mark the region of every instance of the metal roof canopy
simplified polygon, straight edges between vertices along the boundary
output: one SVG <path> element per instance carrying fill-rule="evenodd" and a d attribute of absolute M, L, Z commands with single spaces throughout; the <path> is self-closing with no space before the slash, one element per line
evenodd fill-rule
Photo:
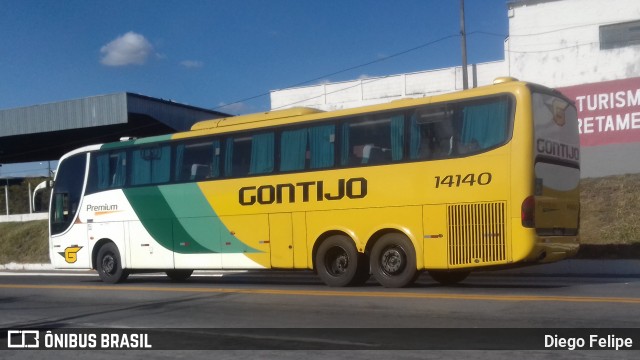
<path fill-rule="evenodd" d="M 85 145 L 115 141 L 124 136 L 143 137 L 189 130 L 192 125 L 199 121 L 231 116 L 223 113 L 132 93 L 118 93 L 59 102 L 4 110 L 0 110 L 0 163 L 11 163 L 59 159 L 66 152 Z"/>

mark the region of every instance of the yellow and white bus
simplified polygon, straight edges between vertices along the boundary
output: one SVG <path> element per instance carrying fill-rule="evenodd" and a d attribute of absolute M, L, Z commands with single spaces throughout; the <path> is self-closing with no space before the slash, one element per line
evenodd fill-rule
<path fill-rule="evenodd" d="M 572 255 L 578 251 L 580 155 L 576 109 L 567 98 L 548 88 L 503 77 L 492 85 L 443 95 L 330 112 L 299 108 L 198 122 L 187 132 L 84 147 L 66 154 L 59 162 L 50 208 L 50 258 L 56 268 L 95 268 L 104 282 L 115 283 L 126 279 L 129 273 L 160 270 L 175 280 L 186 280 L 195 269 L 310 269 L 331 287 L 363 284 L 372 275 L 384 287 L 409 286 L 424 269 L 436 280 L 444 284 L 462 281 L 472 271 L 555 261 Z"/>

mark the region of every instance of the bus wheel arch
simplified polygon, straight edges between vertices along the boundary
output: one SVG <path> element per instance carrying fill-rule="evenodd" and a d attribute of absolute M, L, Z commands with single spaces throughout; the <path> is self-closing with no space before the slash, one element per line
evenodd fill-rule
<path fill-rule="evenodd" d="M 312 253 L 313 267 L 320 278 L 329 286 L 338 287 L 362 285 L 368 280 L 370 272 L 368 258 L 364 253 L 358 251 L 356 244 L 352 237 L 341 231 L 329 231 L 320 236 L 314 245 Z"/>
<path fill-rule="evenodd" d="M 393 288 L 409 286 L 415 281 L 420 274 L 417 268 L 417 254 L 415 246 L 407 234 L 401 231 L 394 229 L 385 229 L 379 231 L 374 234 L 368 243 L 366 249 L 369 259 L 372 273 L 374 277 L 379 283 L 385 287 Z"/>
<path fill-rule="evenodd" d="M 120 250 L 114 242 L 108 239 L 101 239 L 94 247 L 92 256 L 93 264 L 93 268 L 97 270 L 98 274 L 103 282 L 116 284 L 125 280 L 129 274 L 128 270 L 123 268 L 122 256 Z"/>

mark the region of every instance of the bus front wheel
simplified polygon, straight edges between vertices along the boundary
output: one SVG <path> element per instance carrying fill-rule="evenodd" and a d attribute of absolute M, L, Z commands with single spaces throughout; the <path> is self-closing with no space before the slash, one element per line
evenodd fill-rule
<path fill-rule="evenodd" d="M 342 287 L 363 284 L 368 279 L 369 269 L 364 254 L 360 254 L 349 237 L 342 235 L 335 235 L 326 239 L 319 247 L 316 254 L 315 262 L 318 275 L 327 285 L 334 287 Z"/>
<path fill-rule="evenodd" d="M 416 264 L 416 254 L 412 243 L 404 234 L 396 233 L 388 233 L 379 238 L 373 246 L 371 250 L 370 260 L 371 264 L 371 270 L 375 279 L 384 287 L 393 288 L 404 287 L 413 283 L 419 275 Z"/>
<path fill-rule="evenodd" d="M 103 282 L 115 284 L 125 280 L 128 276 L 128 272 L 122 268 L 121 258 L 117 246 L 112 243 L 108 243 L 101 247 L 98 253 L 96 268 L 100 278 Z"/>

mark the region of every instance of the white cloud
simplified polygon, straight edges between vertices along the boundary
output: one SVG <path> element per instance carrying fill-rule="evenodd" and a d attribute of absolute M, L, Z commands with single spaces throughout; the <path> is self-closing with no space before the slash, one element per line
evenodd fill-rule
<path fill-rule="evenodd" d="M 111 66 L 141 65 L 145 63 L 149 55 L 153 51 L 153 47 L 143 35 L 130 31 L 123 35 L 118 37 L 114 40 L 103 46 L 100 51 L 103 55 L 101 61 L 102 65 Z"/>
<path fill-rule="evenodd" d="M 185 60 L 180 62 L 180 65 L 188 69 L 199 68 L 203 67 L 204 65 L 205 64 L 201 61 L 195 60 Z"/>

